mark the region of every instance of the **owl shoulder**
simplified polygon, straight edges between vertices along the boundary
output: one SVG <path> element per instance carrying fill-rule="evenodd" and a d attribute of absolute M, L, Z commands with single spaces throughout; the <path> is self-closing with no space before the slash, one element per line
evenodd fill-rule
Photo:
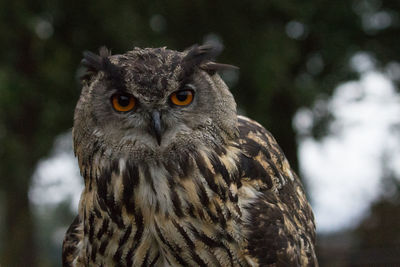
<path fill-rule="evenodd" d="M 246 238 L 248 242 L 246 250 L 252 260 L 262 266 L 270 265 L 281 266 L 316 266 L 317 262 L 315 254 L 315 227 L 313 214 L 300 180 L 296 174 L 291 168 L 284 154 L 272 134 L 255 121 L 242 116 L 238 116 L 238 123 L 240 136 L 239 143 L 241 149 L 240 162 L 240 175 L 241 186 L 245 188 L 244 192 L 254 192 L 252 196 L 246 195 L 253 200 L 246 202 L 245 208 L 248 213 L 245 223 Z"/>
<path fill-rule="evenodd" d="M 238 116 L 239 144 L 241 151 L 240 162 L 242 181 L 253 181 L 254 184 L 257 180 L 260 187 L 260 189 L 268 189 L 274 191 L 280 190 L 287 182 L 300 183 L 296 175 L 291 168 L 282 150 L 271 133 L 258 123 L 255 121 L 243 116 Z"/>

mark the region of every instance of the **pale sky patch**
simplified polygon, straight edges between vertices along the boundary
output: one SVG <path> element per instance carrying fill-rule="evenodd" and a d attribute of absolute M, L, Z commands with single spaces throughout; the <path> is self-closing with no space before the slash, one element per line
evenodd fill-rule
<path fill-rule="evenodd" d="M 399 133 L 393 130 L 394 125 L 400 123 L 400 98 L 391 82 L 381 73 L 370 71 L 364 73 L 359 81 L 346 83 L 338 87 L 328 104 L 336 119 L 332 126 L 334 134 L 326 137 L 321 141 L 317 142 L 311 138 L 305 138 L 300 141 L 299 149 L 300 167 L 307 180 L 312 200 L 318 228 L 321 232 L 338 230 L 356 225 L 366 213 L 372 201 L 382 194 L 381 189 L 382 167 L 382 157 L 386 152 L 391 156 L 388 163 L 398 174 L 399 170 Z M 299 116 L 311 116 L 310 112 Z"/>

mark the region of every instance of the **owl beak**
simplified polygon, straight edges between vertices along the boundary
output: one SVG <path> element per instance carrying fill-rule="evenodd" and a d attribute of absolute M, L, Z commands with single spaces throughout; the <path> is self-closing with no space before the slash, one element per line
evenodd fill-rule
<path fill-rule="evenodd" d="M 158 143 L 159 146 L 161 142 L 161 137 L 163 130 L 161 124 L 161 116 L 159 111 L 156 110 L 151 113 L 151 118 L 152 120 L 151 125 L 152 131 L 156 138 Z"/>

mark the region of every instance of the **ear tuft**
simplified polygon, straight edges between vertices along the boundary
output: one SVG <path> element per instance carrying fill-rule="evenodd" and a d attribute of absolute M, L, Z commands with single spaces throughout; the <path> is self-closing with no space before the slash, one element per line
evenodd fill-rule
<path fill-rule="evenodd" d="M 213 62 L 209 61 L 211 62 L 207 62 L 201 65 L 200 64 L 200 68 L 204 70 L 211 75 L 212 75 L 219 71 L 230 70 L 237 70 L 240 68 L 238 67 L 233 65 L 227 64 L 217 63 Z"/>
<path fill-rule="evenodd" d="M 185 73 L 189 73 L 193 71 L 195 67 L 199 67 L 202 63 L 213 60 L 222 52 L 223 48 L 222 44 L 216 43 L 207 43 L 205 44 L 200 46 L 196 44 L 187 50 L 188 51 L 186 55 L 182 60 L 182 67 L 185 71 Z"/>
<path fill-rule="evenodd" d="M 99 50 L 99 55 L 96 54 L 90 51 L 84 51 L 83 54 L 83 60 L 82 58 L 81 63 L 85 68 L 86 66 L 87 70 L 83 76 L 81 78 L 82 80 L 86 80 L 90 79 L 91 76 L 99 71 L 103 71 L 107 70 L 109 63 L 110 65 L 108 57 L 112 54 L 111 53 L 105 46 L 102 46 Z"/>
<path fill-rule="evenodd" d="M 222 52 L 223 48 L 221 43 L 214 42 L 212 43 L 207 43 L 203 45 L 199 46 L 197 44 L 193 46 L 186 51 L 188 51 L 186 55 L 182 60 L 182 67 L 186 75 L 190 75 L 197 66 L 212 75 L 219 71 L 227 70 L 232 69 L 238 69 L 238 67 L 231 65 L 212 62 Z"/>

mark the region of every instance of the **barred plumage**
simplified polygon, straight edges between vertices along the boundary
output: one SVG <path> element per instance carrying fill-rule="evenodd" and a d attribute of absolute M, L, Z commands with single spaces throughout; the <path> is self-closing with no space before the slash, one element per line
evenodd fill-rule
<path fill-rule="evenodd" d="M 91 66 L 91 74 L 85 78 L 83 93 L 75 111 L 74 144 L 85 186 L 81 199 L 79 214 L 69 229 L 63 245 L 63 266 L 266 266 L 317 266 L 314 248 L 315 230 L 312 212 L 306 198 L 301 184 L 272 135 L 256 122 L 236 114 L 236 105 L 226 86 L 215 72 L 218 68 L 227 66 L 209 62 L 216 53 L 211 46 L 195 47 L 182 53 L 165 49 L 136 49 L 123 55 L 111 56 L 103 52 L 101 57 L 90 54 Z M 108 99 L 119 90 L 132 94 L 141 105 L 130 114 L 114 114 Z M 168 97 L 177 90 L 182 90 L 188 83 L 196 98 L 187 108 L 175 107 L 168 103 Z M 157 144 L 154 137 L 154 117 L 147 115 L 156 108 L 161 114 L 162 141 Z M 109 74 L 107 64 L 113 64 L 113 75 Z"/>

